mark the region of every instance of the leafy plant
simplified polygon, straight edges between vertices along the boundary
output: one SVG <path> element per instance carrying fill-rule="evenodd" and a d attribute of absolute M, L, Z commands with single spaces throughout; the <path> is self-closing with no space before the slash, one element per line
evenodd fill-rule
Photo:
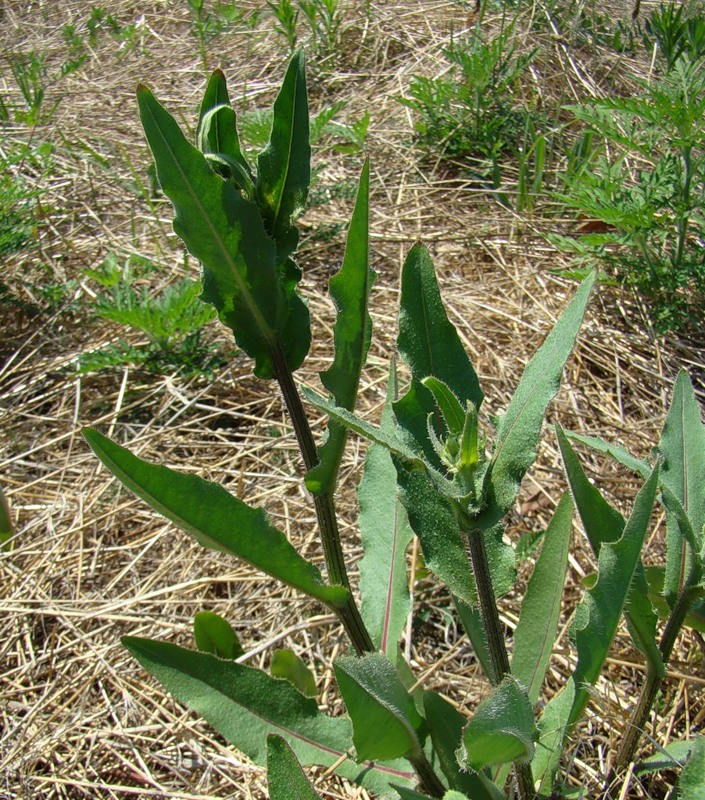
<path fill-rule="evenodd" d="M 92 310 L 97 316 L 146 333 L 148 340 L 147 344 L 133 345 L 121 342 L 84 355 L 81 359 L 81 369 L 86 372 L 128 364 L 137 365 L 154 372 L 179 371 L 188 375 L 200 374 L 212 376 L 213 371 L 224 363 L 223 354 L 201 339 L 205 326 L 215 318 L 215 311 L 199 300 L 201 288 L 198 282 L 186 278 L 167 288 L 157 295 L 150 293 L 146 286 L 138 287 L 139 279 L 154 272 L 154 265 L 145 259 L 130 255 L 121 267 L 115 255 L 109 255 L 98 270 L 88 270 L 87 275 L 97 281 L 104 291 L 97 295 Z"/>
<path fill-rule="evenodd" d="M 592 152 L 566 173 L 566 192 L 561 196 L 564 203 L 589 219 L 604 222 L 605 230 L 576 237 L 555 237 L 553 241 L 576 255 L 578 264 L 603 265 L 612 277 L 636 291 L 647 302 L 647 311 L 657 333 L 686 328 L 699 322 L 705 294 L 705 256 L 701 244 L 705 231 L 700 199 L 705 188 L 705 139 L 701 122 L 705 107 L 705 59 L 699 42 L 705 42 L 705 17 L 688 25 L 677 12 L 663 8 L 651 15 L 647 29 L 653 31 L 666 63 L 667 73 L 650 83 L 642 82 L 642 92 L 627 98 L 597 99 L 569 109 L 591 134 Z"/>
<path fill-rule="evenodd" d="M 290 51 L 294 50 L 298 41 L 298 23 L 301 13 L 307 22 L 311 33 L 311 49 L 322 57 L 329 57 L 334 54 L 338 45 L 343 19 L 340 0 L 297 0 L 297 5 L 291 0 L 266 0 L 268 5 L 277 23 L 277 31 L 285 40 Z"/>
<path fill-rule="evenodd" d="M 277 658 L 276 677 L 233 661 L 238 643 L 228 623 L 208 615 L 195 621 L 196 651 L 144 638 L 125 637 L 124 646 L 177 698 L 204 716 L 225 738 L 259 763 L 269 763 L 271 798 L 317 797 L 300 766 L 319 763 L 385 797 L 499 800 L 511 769 L 516 795 L 524 800 L 550 792 L 569 731 L 581 717 L 624 611 L 632 619 L 650 654 L 651 616 L 641 621 L 640 555 L 663 466 L 651 469 L 626 523 L 601 532 L 598 579 L 579 608 L 576 629 L 578 665 L 566 688 L 535 722 L 535 708 L 557 631 L 571 529 L 572 502 L 568 494 L 559 501 L 525 594 L 510 659 L 496 601 L 515 585 L 515 553 L 502 524 L 534 459 L 547 408 L 558 389 L 590 296 L 594 277 L 587 278 L 527 367 L 505 412 L 494 417 L 494 441 L 481 425 L 484 396 L 479 379 L 444 308 L 431 259 L 420 243 L 411 249 L 402 268 L 398 349 L 412 376 L 402 395 L 392 365 L 387 400 L 379 428 L 354 415 L 357 393 L 371 338 L 368 300 L 375 276 L 369 265 L 369 163 L 362 170 L 342 266 L 329 285 L 338 309 L 332 364 L 319 376 L 328 398 L 305 389 L 307 402 L 329 414 L 327 437 L 317 446 L 294 374 L 306 358 L 310 343 L 309 312 L 296 290 L 302 272 L 294 259 L 299 238 L 294 219 L 305 203 L 310 179 L 309 119 L 303 58 L 298 52 L 292 57 L 274 107 L 270 141 L 254 163 L 243 155 L 223 74 L 217 70 L 209 81 L 201 108 L 196 149 L 146 86 L 138 89 L 140 115 L 164 191 L 175 207 L 175 230 L 203 267 L 204 296 L 253 362 L 254 375 L 278 384 L 297 439 L 320 535 L 327 576 L 295 549 L 262 508 L 252 507 L 217 484 L 144 461 L 90 428 L 84 435 L 96 454 L 123 484 L 205 546 L 231 554 L 325 605 L 339 619 L 355 654 L 337 657 L 332 666 L 348 714 L 332 717 L 319 710 L 307 672 L 289 654 Z M 419 539 L 426 567 L 451 591 L 462 623 L 493 688 L 469 719 L 437 692 L 419 686 L 399 648 L 410 606 L 404 551 L 414 534 Z M 360 607 L 351 590 L 335 512 L 338 475 L 348 430 L 371 440 L 358 493 L 360 533 L 365 554 L 360 564 Z"/>

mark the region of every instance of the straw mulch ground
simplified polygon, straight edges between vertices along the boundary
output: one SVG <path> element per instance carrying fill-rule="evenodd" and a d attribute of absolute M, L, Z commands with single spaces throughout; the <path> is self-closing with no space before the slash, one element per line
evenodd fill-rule
<path fill-rule="evenodd" d="M 173 700 L 129 658 L 118 639 L 127 632 L 189 644 L 192 616 L 202 608 L 216 610 L 235 624 L 252 664 L 266 666 L 275 646 L 291 646 L 306 659 L 319 680 L 321 703 L 335 702 L 330 659 L 346 647 L 333 617 L 240 564 L 206 551 L 121 489 L 90 453 L 79 432 L 88 423 L 130 445 L 138 455 L 219 481 L 250 502 L 264 506 L 305 556 L 320 559 L 295 444 L 276 391 L 252 378 L 247 361 L 237 356 L 211 382 L 128 369 L 87 375 L 76 372 L 80 354 L 127 335 L 115 325 L 85 319 L 91 289 L 83 274 L 111 252 L 146 254 L 170 269 L 169 276 L 195 273 L 170 230 L 169 204 L 158 203 L 159 220 L 134 187 L 134 174 L 144 176 L 148 159 L 132 98 L 136 82 L 147 81 L 164 104 L 192 127 L 205 74 L 187 2 L 118 0 L 107 9 L 118 19 L 136 22 L 141 48 L 120 51 L 108 35 L 97 40 L 87 65 L 48 90 L 47 104 L 60 100 L 52 121 L 30 133 L 56 143 L 55 167 L 47 181 L 36 247 L 5 262 L 2 279 L 24 302 L 35 303 L 42 282 L 77 281 L 55 310 L 42 316 L 0 305 L 0 476 L 18 533 L 12 552 L 0 553 L 0 798 L 265 798 L 266 776 Z M 376 334 L 361 398 L 371 418 L 379 412 L 395 336 L 398 273 L 404 254 L 419 237 L 433 252 L 449 311 L 481 376 L 489 409 L 502 409 L 528 360 L 564 306 L 574 286 L 549 272 L 562 263 L 540 234 L 561 221 L 513 215 L 451 173 L 419 160 L 408 112 L 396 100 L 415 73 L 436 74 L 444 67 L 440 50 L 467 15 L 457 2 L 406 1 L 347 5 L 340 51 L 328 64 L 311 59 L 310 86 L 314 110 L 341 98 L 349 102 L 342 117 L 354 122 L 369 108 L 371 121 L 367 145 L 373 167 L 372 227 L 377 281 L 372 300 Z M 686 343 L 654 341 L 641 331 L 628 297 L 602 291 L 593 302 L 551 417 L 580 432 L 602 435 L 645 457 L 657 439 L 675 372 L 684 364 L 702 379 L 702 353 Z M 470 711 L 487 691 L 469 647 L 451 620 L 448 596 L 425 579 L 414 588 L 420 622 L 406 646 L 420 679 Z M 620 636 L 566 768 L 594 797 L 644 672 L 626 633 Z M 223 66 L 234 98 L 262 108 L 270 103 L 285 64 L 285 45 L 264 15 L 254 32 L 232 29 L 210 42 L 208 67 Z M 304 216 L 304 289 L 316 320 L 316 344 L 297 380 L 314 388 L 331 352 L 332 305 L 326 280 L 341 262 L 342 237 L 316 244 L 315 230 L 346 221 L 351 201 L 334 199 Z M 52 71 L 66 55 L 60 26 L 86 20 L 87 3 L 5 0 L 0 33 L 3 52 L 45 51 Z M 665 743 L 699 729 L 704 715 L 702 650 L 689 632 L 681 638 L 657 714 L 645 740 Z M 579 95 L 600 91 L 602 76 L 632 75 L 639 65 L 595 49 L 582 53 L 554 37 L 537 91 Z M 544 526 L 564 486 L 554 438 L 549 431 L 508 530 L 513 537 Z M 564 630 L 547 681 L 547 697 L 564 683 L 573 658 L 567 632 L 582 578 L 594 568 L 576 527 L 566 594 Z M 362 445 L 350 444 L 343 471 L 343 531 L 352 565 L 361 555 L 353 522 Z M 622 509 L 628 511 L 638 486 L 630 476 L 605 460 L 592 458 L 599 483 Z M 338 157 L 328 148 L 319 153 L 322 183 L 356 179 L 363 156 Z M 675 777 L 667 773 L 652 784 L 631 778 L 623 786 L 623 797 L 664 797 Z M 325 798 L 365 798 L 365 792 L 322 777 L 316 786 Z M 501 603 L 508 629 L 516 622 L 520 590 Z M 3 93 L 18 99 L 17 90 L 3 62 L 0 83 Z M 648 548 L 655 561 L 662 557 L 660 519 Z"/>

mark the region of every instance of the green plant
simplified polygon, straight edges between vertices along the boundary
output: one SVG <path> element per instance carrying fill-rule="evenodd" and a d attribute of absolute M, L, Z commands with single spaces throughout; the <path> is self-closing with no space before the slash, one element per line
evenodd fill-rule
<path fill-rule="evenodd" d="M 198 282 L 186 278 L 154 295 L 144 286 L 138 288 L 139 279 L 154 273 L 154 265 L 145 259 L 130 255 L 121 267 L 116 256 L 111 254 L 97 270 L 88 270 L 87 275 L 98 282 L 103 290 L 95 299 L 91 310 L 98 316 L 142 332 L 148 336 L 147 344 L 131 345 L 124 342 L 108 345 L 96 351 L 85 353 L 81 359 L 81 370 L 86 372 L 128 364 L 138 365 L 151 371 L 162 373 L 178 371 L 189 376 L 198 374 L 212 376 L 214 370 L 224 364 L 222 353 L 202 339 L 205 326 L 215 318 L 214 310 L 199 300 L 201 288 Z"/>
<path fill-rule="evenodd" d="M 394 365 L 380 427 L 354 416 L 359 381 L 372 335 L 367 303 L 375 276 L 369 265 L 369 163 L 363 167 L 341 270 L 330 280 L 337 309 L 333 361 L 320 377 L 329 398 L 305 390 L 307 402 L 329 414 L 327 437 L 317 447 L 294 375 L 306 357 L 311 339 L 308 310 L 295 289 L 302 273 L 294 259 L 299 235 L 293 220 L 305 204 L 310 178 L 309 118 L 302 55 L 294 54 L 274 105 L 271 139 L 254 164 L 243 156 L 223 74 L 216 71 L 208 82 L 200 114 L 197 149 L 187 141 L 176 122 L 144 85 L 138 89 L 140 115 L 164 192 L 175 206 L 174 228 L 203 267 L 204 296 L 252 361 L 255 376 L 278 384 L 297 439 L 318 524 L 327 577 L 297 552 L 263 509 L 252 507 L 219 485 L 143 461 L 94 430 L 84 432 L 93 451 L 125 485 L 207 547 L 230 553 L 325 605 L 338 617 L 355 653 L 334 659 L 333 668 L 348 715 L 327 717 L 310 696 L 310 677 L 289 654 L 277 658 L 276 677 L 232 660 L 240 645 L 228 622 L 212 614 L 198 617 L 193 628 L 198 650 L 127 636 L 123 644 L 175 697 L 200 713 L 231 742 L 259 763 L 268 762 L 271 798 L 317 798 L 300 765 L 321 764 L 385 797 L 500 800 L 511 769 L 517 796 L 525 800 L 551 791 L 568 734 L 582 715 L 624 611 L 653 652 L 652 614 L 642 621 L 644 595 L 638 578 L 640 557 L 661 472 L 659 463 L 650 470 L 627 523 L 600 531 L 599 577 L 579 608 L 576 627 L 577 665 L 565 691 L 547 706 L 536 727 L 534 711 L 557 632 L 572 520 L 572 501 L 567 494 L 559 502 L 525 593 L 510 660 L 496 601 L 516 583 L 515 553 L 502 524 L 534 459 L 547 407 L 557 391 L 595 281 L 588 277 L 527 367 L 505 412 L 493 418 L 494 442 L 482 428 L 484 391 L 444 307 L 430 257 L 422 245 L 414 245 L 403 264 L 397 348 L 412 376 L 401 397 Z M 493 688 L 469 720 L 437 692 L 419 686 L 399 648 L 410 606 L 404 551 L 413 535 L 419 538 L 426 568 L 444 582 L 454 599 L 460 619 Z M 360 607 L 351 591 L 338 528 L 335 499 L 340 465 L 349 429 L 371 440 L 358 493 L 363 557 L 360 563 Z"/>
<path fill-rule="evenodd" d="M 268 5 L 278 24 L 276 30 L 286 41 L 290 51 L 295 50 L 298 39 L 297 25 L 301 12 L 307 21 L 311 32 L 311 49 L 317 54 L 324 58 L 329 57 L 334 54 L 339 43 L 341 29 L 343 18 L 339 0 L 298 0 L 298 7 L 290 0 L 266 0 Z"/>
<path fill-rule="evenodd" d="M 210 10 L 204 9 L 204 0 L 187 0 L 188 5 L 192 11 L 194 18 L 192 29 L 199 42 L 199 50 L 202 63 L 206 68 L 208 63 L 208 43 L 218 35 L 236 26 L 244 25 L 252 32 L 258 23 L 261 13 L 260 9 L 249 10 L 243 9 L 237 0 L 225 0 L 221 2 L 213 2 Z"/>
<path fill-rule="evenodd" d="M 553 241 L 576 255 L 579 264 L 604 265 L 612 277 L 635 290 L 647 301 L 649 318 L 658 334 L 699 324 L 705 293 L 705 253 L 701 245 L 705 232 L 701 200 L 705 184 L 705 138 L 701 121 L 705 108 L 705 62 L 698 42 L 705 41 L 705 17 L 690 26 L 680 19 L 680 14 L 663 8 L 651 15 L 647 29 L 653 31 L 667 66 L 666 74 L 650 83 L 642 82 L 642 91 L 628 98 L 600 99 L 569 107 L 576 119 L 590 132 L 591 151 L 582 159 L 574 159 L 572 167 L 566 174 L 566 188 L 561 201 L 587 218 L 605 222 L 603 231 L 573 238 L 557 237 Z"/>
<path fill-rule="evenodd" d="M 297 26 L 299 14 L 299 8 L 296 8 L 291 0 L 277 0 L 276 3 L 271 0 L 267 0 L 267 3 L 278 24 L 277 28 L 277 32 L 284 37 L 291 52 L 295 50 L 298 39 Z"/>

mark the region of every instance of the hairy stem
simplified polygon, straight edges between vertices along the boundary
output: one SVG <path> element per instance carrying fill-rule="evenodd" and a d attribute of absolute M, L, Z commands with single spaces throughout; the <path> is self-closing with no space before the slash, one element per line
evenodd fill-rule
<path fill-rule="evenodd" d="M 637 703 L 633 711 L 616 757 L 607 779 L 608 787 L 616 774 L 623 769 L 633 760 L 637 746 L 646 725 L 661 684 L 661 677 L 656 666 L 649 662 L 645 681 L 642 686 Z M 689 586 L 681 592 L 673 608 L 665 628 L 659 648 L 664 666 L 668 662 L 678 634 L 693 603 L 697 599 L 699 591 L 689 580 Z"/>
<path fill-rule="evenodd" d="M 466 530 L 467 550 L 475 580 L 481 615 L 494 674 L 494 684 L 499 684 L 510 671 L 510 665 L 504 637 L 504 631 L 499 616 L 486 551 L 483 531 L 479 529 Z M 514 763 L 514 771 L 518 797 L 522 800 L 532 800 L 535 796 L 534 782 L 530 765 Z"/>
<path fill-rule="evenodd" d="M 423 751 L 419 748 L 419 753 L 409 757 L 409 761 L 420 780 L 421 789 L 433 798 L 442 798 L 447 790 L 438 777 Z"/>
<path fill-rule="evenodd" d="M 293 380 L 293 376 L 280 350 L 276 351 L 274 361 L 275 373 L 292 423 L 307 472 L 318 464 L 318 453 L 308 421 L 297 389 Z M 332 584 L 350 588 L 344 556 L 342 549 L 333 496 L 328 493 L 314 496 L 315 508 L 329 580 Z M 374 651 L 374 646 L 351 592 L 348 601 L 343 608 L 335 610 L 357 654 Z"/>

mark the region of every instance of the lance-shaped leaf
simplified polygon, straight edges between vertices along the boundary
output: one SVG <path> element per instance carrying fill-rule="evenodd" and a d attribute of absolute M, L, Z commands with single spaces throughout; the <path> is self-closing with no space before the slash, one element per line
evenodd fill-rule
<path fill-rule="evenodd" d="M 368 311 L 368 299 L 375 275 L 369 265 L 369 161 L 366 161 L 360 179 L 356 201 L 347 236 L 346 248 L 341 270 L 330 279 L 330 291 L 338 311 L 333 335 L 334 349 L 333 364 L 325 371 L 320 373 L 321 380 L 326 389 L 331 392 L 337 406 L 354 411 L 361 373 L 369 348 L 372 324 Z M 345 444 L 347 429 L 339 423 L 330 420 L 327 439 L 319 450 L 319 465 L 309 472 L 306 478 L 306 485 L 312 493 L 334 491 L 337 475 Z"/>
<path fill-rule="evenodd" d="M 397 484 L 397 472 L 389 452 L 380 445 L 373 444 L 367 450 L 363 475 L 357 493 L 360 512 L 358 520 L 364 555 L 359 564 L 360 578 L 361 614 L 376 648 L 382 651 L 393 663 L 397 660 L 398 646 L 411 606 L 407 575 L 406 550 L 413 535 L 405 509 L 400 499 Z M 392 435 L 395 427 L 390 405 L 396 395 L 396 372 L 391 368 L 387 402 L 380 427 Z"/>
<path fill-rule="evenodd" d="M 485 508 L 478 520 L 479 526 L 488 527 L 499 521 L 513 504 L 524 476 L 533 463 L 547 407 L 559 389 L 563 368 L 572 349 L 585 312 L 595 277 L 593 272 L 580 286 L 569 306 L 527 366 L 505 413 L 499 420 L 496 440 L 489 468 L 486 474 Z"/>
<path fill-rule="evenodd" d="M 304 209 L 310 180 L 309 112 L 303 54 L 300 50 L 292 56 L 284 79 L 273 108 L 272 128 L 268 145 L 258 156 L 257 190 L 260 205 L 267 229 L 277 243 L 277 261 L 282 264 L 296 248 L 298 240 L 298 232 L 291 219 Z"/>
<path fill-rule="evenodd" d="M 268 791 L 270 800 L 321 800 L 309 782 L 293 751 L 284 738 L 275 734 L 270 734 L 267 738 L 267 775 Z"/>
<path fill-rule="evenodd" d="M 217 69 L 212 74 L 208 82 L 200 110 L 197 134 L 197 146 L 203 154 L 219 154 L 234 163 L 242 178 L 247 182 L 250 199 L 254 196 L 251 169 L 242 152 L 238 136 L 236 115 L 231 106 L 225 77 L 222 71 Z"/>
<path fill-rule="evenodd" d="M 701 420 L 701 410 L 686 370 L 680 370 L 674 386 L 671 403 L 659 444 L 659 450 L 663 457 L 662 482 L 673 494 L 685 511 L 697 536 L 701 538 L 705 519 L 705 427 Z M 691 555 L 685 545 L 678 522 L 670 512 L 667 516 L 667 550 L 665 588 L 666 599 L 672 607 L 690 569 Z"/>
<path fill-rule="evenodd" d="M 277 649 L 273 654 L 270 669 L 271 674 L 275 677 L 287 680 L 299 691 L 307 697 L 315 697 L 317 693 L 315 679 L 311 671 L 304 662 L 292 649 Z"/>
<path fill-rule="evenodd" d="M 325 585 L 317 567 L 304 559 L 273 524 L 264 510 L 252 508 L 220 486 L 193 475 L 182 474 L 162 466 L 149 464 L 94 430 L 86 429 L 84 435 L 90 446 L 106 467 L 125 485 L 157 511 L 195 537 L 201 545 L 238 556 L 261 570 L 334 608 L 342 607 L 347 600 L 348 592 L 344 587 Z"/>
<path fill-rule="evenodd" d="M 637 473 L 644 479 L 648 479 L 651 469 L 649 464 L 646 460 L 638 459 L 633 456 L 622 446 L 609 443 L 600 438 L 596 437 L 587 436 L 570 431 L 566 431 L 565 434 L 570 439 L 585 445 L 596 451 L 609 455 L 619 463 Z"/>
<path fill-rule="evenodd" d="M 437 693 L 426 690 L 423 696 L 424 712 L 435 754 L 451 789 L 461 790 L 465 796 L 475 800 L 504 800 L 504 794 L 488 779 L 481 773 L 469 772 L 460 768 L 456 755 L 461 744 L 463 729 L 467 722 L 466 718 L 450 703 Z"/>
<path fill-rule="evenodd" d="M 158 102 L 146 87 L 140 85 L 138 93 L 141 120 L 156 163 L 159 180 L 175 209 L 174 228 L 188 249 L 203 265 L 203 299 L 216 307 L 222 322 L 231 328 L 240 347 L 255 360 L 255 374 L 263 379 L 275 375 L 274 361 L 282 354 L 290 370 L 296 370 L 307 353 L 310 339 L 307 310 L 298 296 L 293 297 L 276 270 L 276 247 L 266 231 L 256 203 L 244 199 L 236 188 L 213 171 L 202 153 L 187 141 L 175 120 Z"/>
<path fill-rule="evenodd" d="M 224 659 L 234 659 L 244 654 L 242 646 L 236 633 L 230 624 L 221 616 L 213 612 L 205 610 L 197 613 L 194 618 L 194 638 L 198 650 L 210 653 Z"/>
<path fill-rule="evenodd" d="M 395 668 L 385 656 L 379 653 L 369 653 L 362 657 L 344 656 L 337 659 L 334 664 L 336 679 L 353 724 L 353 741 L 359 759 L 386 760 L 420 753 L 420 745 L 417 733 L 422 722 L 411 697 L 402 684 Z"/>
<path fill-rule="evenodd" d="M 121 641 L 143 667 L 156 677 L 175 698 L 197 712 L 231 743 L 259 765 L 266 762 L 266 742 L 268 734 L 276 734 L 285 738 L 301 764 L 329 767 L 340 762 L 335 772 L 386 797 L 393 795 L 388 782 L 412 786 L 415 778 L 405 763 L 400 761 L 381 764 L 366 762 L 359 764 L 342 758 L 351 747 L 351 726 L 348 717 L 329 717 L 320 712 L 315 700 L 305 697 L 286 681 L 278 680 L 257 669 L 233 662 L 219 659 L 209 654 L 192 651 L 168 643 L 126 636 Z"/>
<path fill-rule="evenodd" d="M 569 550 L 573 508 L 569 495 L 564 494 L 559 503 L 543 538 L 542 549 L 531 576 L 522 602 L 519 620 L 514 635 L 514 647 L 511 670 L 514 677 L 526 688 L 531 705 L 537 702 L 543 680 L 557 632 Z"/>
<path fill-rule="evenodd" d="M 615 542 L 622 536 L 625 525 L 623 516 L 606 501 L 599 490 L 588 479 L 561 425 L 556 425 L 556 433 L 572 495 L 584 529 L 594 554 L 598 558 L 603 542 Z M 649 590 L 642 562 L 639 557 L 626 608 L 627 624 L 634 643 L 646 656 L 657 671 L 663 675 L 664 668 L 656 640 L 657 615 L 649 598 Z"/>
<path fill-rule="evenodd" d="M 439 459 L 427 434 L 427 415 L 437 413 L 434 395 L 420 382 L 431 375 L 441 381 L 451 390 L 464 410 L 468 400 L 479 410 L 483 396 L 477 375 L 464 349 L 457 332 L 447 316 L 440 293 L 433 264 L 427 250 L 417 243 L 409 253 L 403 265 L 399 322 L 398 350 L 412 372 L 412 383 L 408 391 L 393 407 L 399 423 L 410 438 L 425 454 L 428 463 L 440 467 Z"/>
<path fill-rule="evenodd" d="M 457 758 L 470 769 L 480 771 L 488 766 L 512 762 L 528 762 L 533 757 L 536 734 L 532 706 L 525 692 L 514 677 L 508 675 L 478 707 L 473 717 L 463 732 L 462 746 Z"/>
<path fill-rule="evenodd" d="M 536 777 L 542 779 L 542 790 L 550 786 L 559 762 L 562 745 L 570 730 L 582 715 L 590 695 L 590 687 L 597 681 L 617 629 L 620 617 L 625 607 L 648 528 L 659 476 L 658 464 L 636 497 L 632 512 L 621 536 L 616 542 L 603 542 L 599 552 L 597 581 L 576 611 L 574 633 L 579 662 L 564 689 L 547 704 L 540 722 L 542 748 L 538 749 L 534 764 Z"/>

